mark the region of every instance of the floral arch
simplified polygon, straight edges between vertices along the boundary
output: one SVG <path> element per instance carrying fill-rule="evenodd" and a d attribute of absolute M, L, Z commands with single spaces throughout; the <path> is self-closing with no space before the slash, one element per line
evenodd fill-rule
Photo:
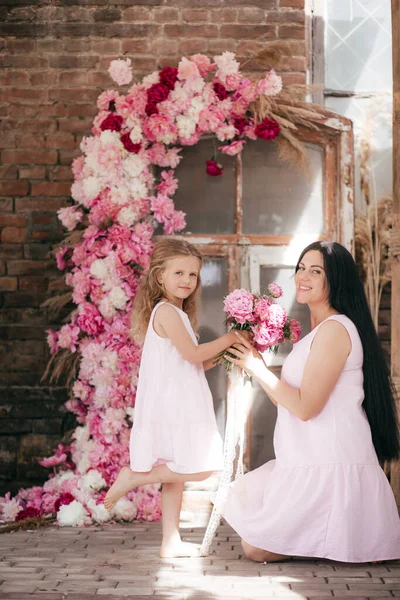
<path fill-rule="evenodd" d="M 12 500 L 9 494 L 0 500 L 3 520 L 10 521 L 55 514 L 60 525 L 81 525 L 109 520 L 110 516 L 102 504 L 105 493 L 121 466 L 129 462 L 129 438 L 140 359 L 140 349 L 129 337 L 129 314 L 142 274 L 148 267 L 152 251 L 154 230 L 161 224 L 165 234 L 170 235 L 185 229 L 185 214 L 174 207 L 173 196 L 179 184 L 173 173 L 181 159 L 182 147 L 196 144 L 202 135 L 211 133 L 218 139 L 220 152 L 233 156 L 240 153 L 246 143 L 252 139 L 277 140 L 283 154 L 302 162 L 304 153 L 296 134 L 298 127 L 321 121 L 321 112 L 306 103 L 294 107 L 294 101 L 304 97 L 304 89 L 282 90 L 282 80 L 272 69 L 261 80 L 255 81 L 241 75 L 234 53 L 226 52 L 212 60 L 203 55 L 182 58 L 177 68 L 166 67 L 143 78 L 142 82 L 133 84 L 124 95 L 112 89 L 103 92 L 97 100 L 98 114 L 93 121 L 92 136 L 83 138 L 81 145 L 82 155 L 73 161 L 74 182 L 71 189 L 74 204 L 59 210 L 59 218 L 69 233 L 56 251 L 57 267 L 66 273 L 66 282 L 73 292 L 47 301 L 50 308 L 65 306 L 71 299 L 76 306 L 68 322 L 58 331 L 47 331 L 52 356 L 48 369 L 55 376 L 67 373 L 73 383 L 67 409 L 75 414 L 79 424 L 69 446 L 59 445 L 54 455 L 41 461 L 42 465 L 54 469 L 54 473 L 43 486 L 22 490 Z M 157 486 L 147 486 L 131 492 L 117 503 L 111 518 L 129 521 L 135 519 L 154 520 L 160 518 L 160 495 Z M 127 85 L 133 79 L 129 60 L 113 60 L 108 72 L 118 85 Z M 204 167 L 210 176 L 224 175 L 216 157 L 211 157 Z M 154 167 L 158 167 L 159 177 L 155 180 Z"/>

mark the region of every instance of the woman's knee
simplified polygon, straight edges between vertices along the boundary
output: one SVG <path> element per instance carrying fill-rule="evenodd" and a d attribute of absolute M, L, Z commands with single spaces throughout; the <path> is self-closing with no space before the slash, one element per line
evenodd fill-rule
<path fill-rule="evenodd" d="M 196 475 L 196 481 L 202 481 L 207 479 L 214 473 L 211 471 L 209 472 L 201 472 L 197 474 Z"/>
<path fill-rule="evenodd" d="M 252 546 L 243 540 L 241 542 L 244 553 L 246 557 L 247 558 L 255 562 L 264 562 L 265 558 L 264 559 L 265 554 L 266 554 L 264 550 Z"/>

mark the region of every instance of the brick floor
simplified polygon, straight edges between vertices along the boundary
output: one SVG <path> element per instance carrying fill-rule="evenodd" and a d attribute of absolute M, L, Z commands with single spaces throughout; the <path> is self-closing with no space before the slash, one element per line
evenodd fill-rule
<path fill-rule="evenodd" d="M 220 526 L 209 557 L 186 559 L 159 559 L 158 554 L 161 535 L 159 523 L 134 523 L 127 525 L 108 524 L 102 527 L 92 527 L 83 529 L 53 528 L 30 532 L 18 532 L 0 535 L 0 599 L 5 600 L 114 600 L 118 598 L 141 600 L 151 597 L 155 600 L 177 599 L 200 600 L 211 598 L 219 600 L 279 598 L 283 600 L 296 599 L 326 600 L 330 598 L 366 599 L 400 597 L 400 560 L 377 565 L 367 564 L 352 565 L 318 560 L 298 560 L 287 563 L 262 565 L 250 562 L 243 557 L 238 537 L 227 524 Z M 181 522 L 185 540 L 200 543 L 204 532 L 204 515 Z"/>

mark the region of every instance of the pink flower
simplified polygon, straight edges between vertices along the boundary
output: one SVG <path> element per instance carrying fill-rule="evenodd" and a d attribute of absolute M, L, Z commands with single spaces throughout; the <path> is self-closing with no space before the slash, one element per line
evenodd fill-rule
<path fill-rule="evenodd" d="M 118 59 L 111 62 L 108 71 L 111 77 L 118 85 L 122 85 L 129 84 L 132 79 L 132 75 L 131 60 L 129 59 L 124 60 Z"/>
<path fill-rule="evenodd" d="M 233 75 L 237 73 L 239 68 L 239 63 L 235 59 L 235 53 L 225 51 L 222 55 L 214 57 L 214 60 L 217 66 L 216 77 L 223 83 L 225 83 L 226 79 L 229 75 Z"/>
<path fill-rule="evenodd" d="M 154 188 L 164 195 L 170 196 L 174 195 L 174 194 L 178 187 L 178 180 L 172 176 L 174 175 L 174 170 L 167 171 L 163 170 L 161 173 L 161 180 L 159 184 Z"/>
<path fill-rule="evenodd" d="M 219 163 L 218 163 L 214 160 L 207 160 L 206 163 L 206 173 L 211 176 L 218 176 L 222 175 L 224 167 Z"/>
<path fill-rule="evenodd" d="M 270 309 L 271 301 L 267 298 L 264 297 L 256 301 L 254 309 L 254 313 L 259 320 L 264 321 L 268 319 L 269 309 Z"/>
<path fill-rule="evenodd" d="M 141 144 L 139 143 L 135 144 L 131 141 L 130 134 L 126 133 L 121 136 L 121 141 L 127 151 L 133 153 L 138 153 L 141 148 Z"/>
<path fill-rule="evenodd" d="M 54 354 L 58 351 L 59 347 L 58 342 L 58 332 L 48 329 L 50 330 L 46 330 L 47 336 L 47 342 L 50 348 L 50 354 Z"/>
<path fill-rule="evenodd" d="M 41 511 L 36 508 L 32 507 L 28 507 L 19 511 L 15 519 L 16 522 L 21 521 L 28 518 L 40 518 L 42 515 Z"/>
<path fill-rule="evenodd" d="M 294 344 L 298 342 L 300 338 L 301 334 L 301 330 L 302 330 L 300 322 L 295 319 L 290 318 L 292 319 L 289 319 L 289 329 L 290 327 L 289 341 Z"/>
<path fill-rule="evenodd" d="M 60 329 L 58 337 L 58 343 L 60 348 L 68 348 L 71 352 L 75 352 L 77 348 L 78 338 L 80 331 L 79 327 L 70 324 L 66 324 Z"/>
<path fill-rule="evenodd" d="M 76 206 L 67 206 L 69 207 L 62 208 L 57 211 L 58 217 L 63 225 L 68 231 L 72 231 L 76 226 L 83 218 L 83 211 Z"/>
<path fill-rule="evenodd" d="M 213 86 L 213 88 L 219 100 L 224 100 L 228 97 L 228 93 L 225 87 L 221 83 L 217 82 L 215 82 Z"/>
<path fill-rule="evenodd" d="M 267 318 L 268 325 L 273 327 L 282 329 L 286 321 L 286 310 L 278 304 L 274 303 L 270 305 Z"/>
<path fill-rule="evenodd" d="M 213 70 L 215 67 L 207 56 L 200 54 L 195 54 L 197 55 L 192 55 L 190 58 L 191 62 L 195 63 L 198 69 L 201 76 L 204 77 L 208 72 Z"/>
<path fill-rule="evenodd" d="M 50 457 L 42 459 L 39 464 L 44 467 L 53 467 L 61 464 L 66 462 L 67 458 L 67 454 L 64 450 L 64 446 L 61 444 L 59 444 L 56 450 L 54 455 Z"/>
<path fill-rule="evenodd" d="M 171 118 L 162 115 L 154 114 L 147 119 L 146 119 L 143 125 L 143 131 L 150 141 L 158 141 L 167 144 L 173 143 L 177 137 L 177 130 Z"/>
<path fill-rule="evenodd" d="M 79 180 L 83 178 L 83 171 L 85 163 L 85 157 L 83 156 L 79 156 L 73 160 L 71 168 L 75 179 Z"/>
<path fill-rule="evenodd" d="M 107 90 L 100 94 L 100 95 L 97 100 L 97 106 L 99 110 L 103 110 L 107 111 L 111 110 L 110 105 L 111 103 L 111 108 L 116 101 L 119 96 L 118 92 L 114 90 Z"/>
<path fill-rule="evenodd" d="M 200 75 L 199 70 L 195 62 L 191 61 L 184 57 L 181 60 L 178 66 L 178 79 L 182 81 L 182 80 L 186 80 L 195 79 L 201 76 Z"/>
<path fill-rule="evenodd" d="M 71 493 L 67 492 L 58 497 L 55 502 L 54 505 L 54 510 L 57 514 L 61 506 L 65 505 L 69 505 L 71 503 L 75 500 L 74 496 Z"/>
<path fill-rule="evenodd" d="M 102 331 L 104 323 L 102 318 L 98 310 L 92 303 L 85 302 L 79 306 L 79 315 L 76 322 L 78 327 L 82 330 L 89 335 L 98 335 Z"/>
<path fill-rule="evenodd" d="M 269 284 L 267 289 L 270 296 L 275 299 L 280 298 L 283 294 L 282 288 L 275 282 L 273 282 Z"/>
<path fill-rule="evenodd" d="M 123 121 L 123 117 L 114 113 L 109 113 L 107 117 L 101 122 L 100 127 L 101 131 L 109 130 L 118 132 L 121 131 Z"/>
<path fill-rule="evenodd" d="M 227 75 L 225 83 L 226 88 L 228 91 L 232 91 L 237 89 L 242 79 L 242 75 L 238 72 L 231 75 Z"/>
<path fill-rule="evenodd" d="M 267 96 L 277 95 L 282 89 L 282 81 L 281 77 L 277 75 L 273 68 L 265 77 L 265 78 L 258 83 L 258 92 Z"/>
<path fill-rule="evenodd" d="M 235 141 L 228 145 L 223 146 L 219 146 L 219 148 L 223 153 L 228 155 L 230 156 L 234 156 L 241 152 L 245 143 L 246 142 L 242 140 L 240 141 Z"/>
<path fill-rule="evenodd" d="M 164 234 L 171 235 L 182 230 L 186 227 L 185 213 L 182 211 L 173 211 L 172 215 L 164 221 Z"/>
<path fill-rule="evenodd" d="M 160 71 L 159 76 L 160 82 L 172 90 L 173 89 L 178 78 L 178 69 L 167 66 L 166 66 Z"/>
<path fill-rule="evenodd" d="M 168 197 L 160 193 L 155 197 L 150 197 L 150 207 L 155 219 L 161 223 L 163 223 L 172 216 L 174 209 L 174 205 L 172 200 Z"/>
<path fill-rule="evenodd" d="M 224 311 L 228 314 L 228 318 L 236 319 L 237 323 L 244 324 L 247 322 L 254 322 L 253 307 L 254 302 L 253 295 L 243 288 L 235 290 L 226 296 L 224 303 Z"/>
<path fill-rule="evenodd" d="M 264 323 L 261 323 L 251 328 L 253 332 L 254 336 L 253 340 L 258 350 L 263 351 L 272 346 L 276 345 L 282 337 L 282 330 L 279 328 L 275 328 Z"/>

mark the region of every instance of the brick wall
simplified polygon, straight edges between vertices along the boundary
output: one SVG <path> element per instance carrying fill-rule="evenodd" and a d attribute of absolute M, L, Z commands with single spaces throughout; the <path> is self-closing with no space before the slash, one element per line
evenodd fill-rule
<path fill-rule="evenodd" d="M 71 181 L 70 163 L 79 153 L 78 146 L 83 135 L 89 133 L 98 93 L 113 85 L 106 71 L 111 59 L 123 56 L 130 57 L 137 77 L 167 64 L 176 65 L 180 56 L 200 52 L 212 55 L 226 50 L 235 51 L 242 62 L 266 44 L 280 38 L 291 44 L 292 56 L 284 59 L 281 70 L 286 83 L 305 82 L 305 37 L 304 0 L 0 0 L 0 114 L 1 124 L 0 147 L 1 155 L 0 178 L 0 332 L 0 469 L 5 487 L 17 481 L 25 484 L 42 479 L 47 472 L 37 465 L 37 458 L 50 453 L 63 434 L 73 423 L 63 407 L 67 392 L 61 387 L 51 387 L 40 382 L 48 356 L 44 332 L 51 324 L 40 304 L 63 285 L 49 251 L 62 235 L 55 211 L 68 203 Z M 260 65 L 249 59 L 245 70 L 260 70 Z"/>

